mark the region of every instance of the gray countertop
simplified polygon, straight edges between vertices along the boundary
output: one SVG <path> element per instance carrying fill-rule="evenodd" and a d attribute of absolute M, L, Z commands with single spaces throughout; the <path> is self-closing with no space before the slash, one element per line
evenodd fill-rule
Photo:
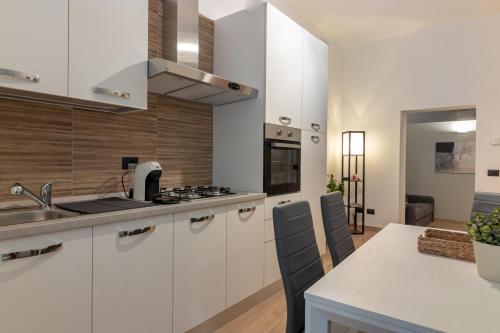
<path fill-rule="evenodd" d="M 107 213 L 87 215 L 81 215 L 73 217 L 47 221 L 29 223 L 0 227 L 0 240 L 10 239 L 30 236 L 93 226 L 98 225 L 134 220 L 194 210 L 203 209 L 263 199 L 266 197 L 266 193 L 240 193 L 233 195 L 207 199 L 197 200 L 190 202 L 183 202 L 179 204 L 169 205 L 160 205 L 151 207 Z"/>

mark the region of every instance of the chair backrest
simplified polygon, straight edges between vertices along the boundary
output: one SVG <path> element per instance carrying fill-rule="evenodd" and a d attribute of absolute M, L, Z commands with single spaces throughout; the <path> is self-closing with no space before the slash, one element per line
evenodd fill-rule
<path fill-rule="evenodd" d="M 305 307 L 304 292 L 324 275 L 324 271 L 316 241 L 310 207 L 307 201 L 297 202 L 273 208 L 273 220 L 277 253 L 281 274 L 283 281 L 287 305 L 287 324 L 286 333 L 292 333 L 302 332 L 305 324 Z"/>
<path fill-rule="evenodd" d="M 329 194 L 321 196 L 321 206 L 324 228 L 328 245 L 332 259 L 333 267 L 339 264 L 352 253 L 356 250 L 354 244 L 347 222 L 347 219 L 342 192 L 334 192 Z"/>
<path fill-rule="evenodd" d="M 472 208 L 472 213 L 491 213 L 492 210 L 496 208 L 500 208 L 500 194 L 496 193 L 476 192 L 474 195 L 473 207 Z"/>

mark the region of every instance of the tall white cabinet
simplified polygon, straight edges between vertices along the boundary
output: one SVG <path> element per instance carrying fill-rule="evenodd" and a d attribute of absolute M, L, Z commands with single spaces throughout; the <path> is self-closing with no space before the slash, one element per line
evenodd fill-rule
<path fill-rule="evenodd" d="M 259 192 L 263 191 L 263 167 L 264 123 L 269 123 L 303 129 L 302 143 L 301 198 L 310 202 L 319 246 L 322 254 L 325 250 L 321 215 L 319 211 L 319 197 L 326 191 L 326 137 L 328 105 L 328 45 L 302 27 L 270 4 L 266 3 L 225 17 L 215 22 L 215 55 L 214 73 L 224 76 L 230 76 L 241 82 L 260 89 L 258 99 L 214 108 L 214 182 L 227 185 L 238 190 Z M 265 274 L 265 284 L 273 281 L 277 275 L 274 244 L 268 244 L 274 240 L 267 238 L 265 257 L 266 264 L 269 268 Z M 311 136 L 320 138 L 317 143 L 311 141 Z M 282 201 L 288 196 L 281 196 L 276 201 Z M 265 219 L 270 220 L 268 212 Z M 273 230 L 267 226 L 266 230 Z"/>
<path fill-rule="evenodd" d="M 0 54 L 0 87 L 4 87 L 63 96 L 67 96 L 68 58 L 68 0 L 55 0 L 49 1 L 29 0 L 21 1 L 0 1 L 0 8 L 1 17 L 0 22 L 0 42 L 2 46 Z"/>

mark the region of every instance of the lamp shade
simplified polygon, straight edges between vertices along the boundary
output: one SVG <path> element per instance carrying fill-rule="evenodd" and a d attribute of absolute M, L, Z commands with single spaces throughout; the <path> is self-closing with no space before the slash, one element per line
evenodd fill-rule
<path fill-rule="evenodd" d="M 364 138 L 365 132 L 343 132 L 343 156 L 352 155 L 364 155 Z"/>

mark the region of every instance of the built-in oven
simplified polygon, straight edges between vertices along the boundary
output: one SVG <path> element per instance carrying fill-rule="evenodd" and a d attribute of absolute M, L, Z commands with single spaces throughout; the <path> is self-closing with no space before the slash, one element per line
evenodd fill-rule
<path fill-rule="evenodd" d="M 264 124 L 264 131 L 264 191 L 270 196 L 283 194 L 300 191 L 301 149 L 301 130 L 299 129 L 271 124 Z"/>

